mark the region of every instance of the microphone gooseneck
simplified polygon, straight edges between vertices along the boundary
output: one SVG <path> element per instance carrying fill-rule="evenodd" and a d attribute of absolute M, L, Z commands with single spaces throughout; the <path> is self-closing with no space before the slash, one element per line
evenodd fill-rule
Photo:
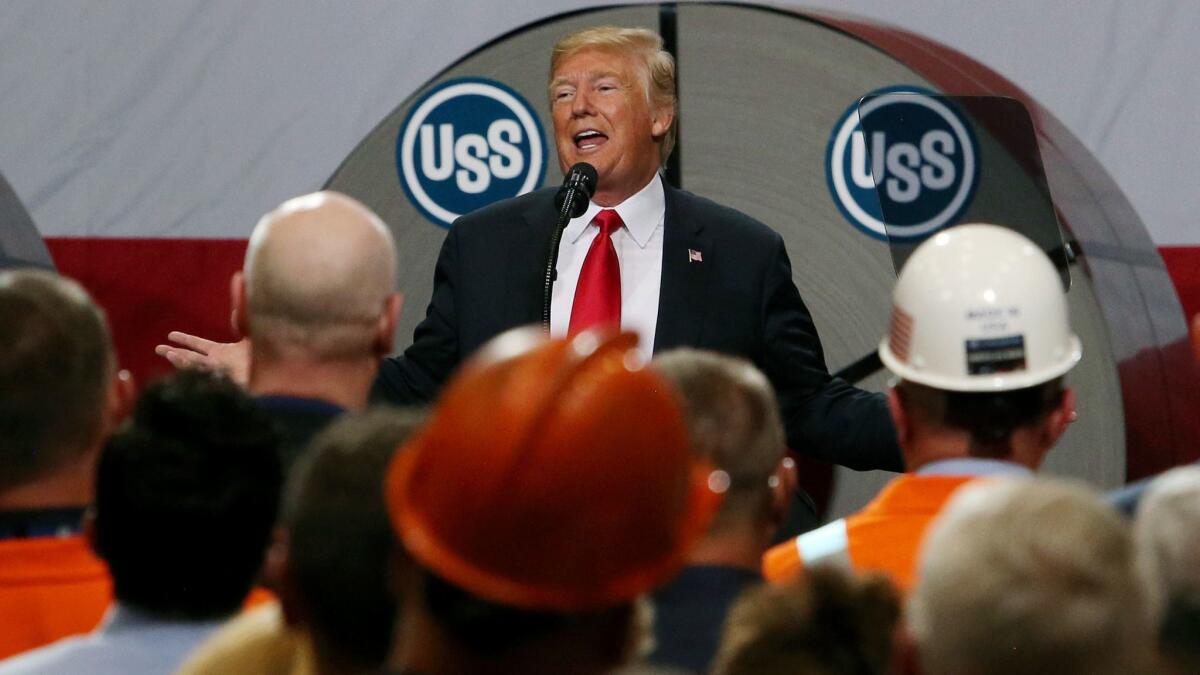
<path fill-rule="evenodd" d="M 596 169 L 588 163 L 581 162 L 572 166 L 564 178 L 564 182 L 555 197 L 555 207 L 558 212 L 557 221 L 551 237 L 544 275 L 544 289 L 542 315 L 543 328 L 549 333 L 552 291 L 556 275 L 555 270 L 562 232 L 570 219 L 580 216 L 585 212 L 598 180 Z"/>

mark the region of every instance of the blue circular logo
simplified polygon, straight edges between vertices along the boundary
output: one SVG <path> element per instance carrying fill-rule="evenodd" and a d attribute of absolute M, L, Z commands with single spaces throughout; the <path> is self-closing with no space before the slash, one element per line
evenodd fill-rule
<path fill-rule="evenodd" d="M 837 121 L 826 151 L 826 176 L 830 193 L 842 214 L 859 230 L 878 239 L 910 240 L 924 237 L 955 221 L 969 205 L 978 181 L 978 145 L 970 125 L 943 99 L 926 90 L 913 87 L 889 87 L 871 92 L 863 103 L 852 103 Z M 869 138 L 863 129 L 865 119 Z"/>
<path fill-rule="evenodd" d="M 498 82 L 476 78 L 464 78 L 445 82 L 428 92 L 414 104 L 398 135 L 396 157 L 400 181 L 409 198 L 422 214 L 439 226 L 448 227 L 459 216 L 494 202 L 531 191 L 541 185 L 546 165 L 546 150 L 541 126 L 531 106 L 517 92 Z"/>

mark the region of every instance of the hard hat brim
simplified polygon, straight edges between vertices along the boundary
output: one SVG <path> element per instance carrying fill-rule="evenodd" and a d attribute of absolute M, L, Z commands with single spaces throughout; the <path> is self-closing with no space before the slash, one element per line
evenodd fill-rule
<path fill-rule="evenodd" d="M 1068 347 L 1063 357 L 1053 364 L 1036 369 L 983 375 L 964 375 L 960 377 L 950 377 L 912 367 L 909 363 L 900 360 L 890 348 L 888 337 L 883 338 L 878 348 L 878 354 L 885 367 L 902 380 L 942 390 L 965 392 L 993 392 L 1008 391 L 1036 386 L 1068 373 L 1082 358 L 1082 346 L 1077 336 L 1071 334 Z"/>
<path fill-rule="evenodd" d="M 386 481 L 386 493 L 390 516 L 408 553 L 423 566 L 455 585 L 482 598 L 501 604 L 534 610 L 572 612 L 606 608 L 630 602 L 673 578 L 684 565 L 686 553 L 704 531 L 722 502 L 723 496 L 709 488 L 709 477 L 716 468 L 706 460 L 694 457 L 690 473 L 686 514 L 681 520 L 678 543 L 670 555 L 649 566 L 633 570 L 623 576 L 595 583 L 587 587 L 540 586 L 482 566 L 464 556 L 440 536 L 437 524 L 415 507 L 408 497 L 424 451 L 437 451 L 432 448 L 424 448 L 419 437 L 398 452 L 389 469 Z"/>

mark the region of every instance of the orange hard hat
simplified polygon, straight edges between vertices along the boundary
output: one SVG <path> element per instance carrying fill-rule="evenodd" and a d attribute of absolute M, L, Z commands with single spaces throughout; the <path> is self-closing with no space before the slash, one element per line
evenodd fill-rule
<path fill-rule="evenodd" d="M 635 335 L 586 331 L 569 340 L 551 340 L 536 328 L 510 330 L 487 344 L 448 384 L 427 426 L 398 453 L 389 470 L 385 490 L 392 519 L 409 553 L 428 570 L 478 597 L 509 606 L 552 611 L 576 611 L 622 604 L 668 581 L 683 565 L 686 551 L 704 530 L 722 497 L 709 486 L 712 465 L 691 455 L 675 391 L 637 355 Z"/>

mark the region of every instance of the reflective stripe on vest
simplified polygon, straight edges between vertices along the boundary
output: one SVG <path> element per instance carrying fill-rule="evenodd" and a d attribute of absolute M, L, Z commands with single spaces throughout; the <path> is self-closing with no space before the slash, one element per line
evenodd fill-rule
<path fill-rule="evenodd" d="M 831 564 L 845 568 L 851 568 L 852 564 L 848 551 L 848 535 L 846 519 L 839 519 L 819 528 L 806 533 L 796 538 L 796 544 L 802 563 L 806 567 L 818 564 Z"/>

